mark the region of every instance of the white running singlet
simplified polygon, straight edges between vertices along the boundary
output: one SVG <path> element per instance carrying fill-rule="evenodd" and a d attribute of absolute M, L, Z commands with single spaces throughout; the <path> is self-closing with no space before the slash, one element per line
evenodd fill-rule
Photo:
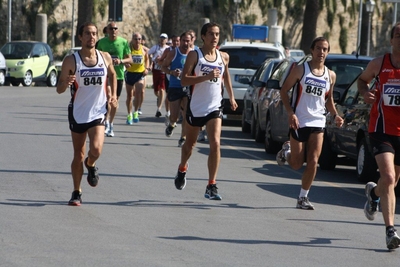
<path fill-rule="evenodd" d="M 219 110 L 221 106 L 222 96 L 222 89 L 221 87 L 223 74 L 225 70 L 225 66 L 219 50 L 216 50 L 216 60 L 212 62 L 207 61 L 204 56 L 201 49 L 196 50 L 198 57 L 197 63 L 193 71 L 195 76 L 206 75 L 216 68 L 220 69 L 220 77 L 205 81 L 191 86 L 190 109 L 194 117 L 204 117 L 211 113 L 211 112 Z"/>
<path fill-rule="evenodd" d="M 104 119 L 107 110 L 106 109 L 107 98 L 106 94 L 107 76 L 107 68 L 104 60 L 100 52 L 96 49 L 97 57 L 97 64 L 90 67 L 84 64 L 78 52 L 74 53 L 76 64 L 76 72 L 75 70 L 76 79 L 71 89 L 71 100 L 69 105 L 73 107 L 73 117 L 78 124 L 88 123 L 98 119 Z"/>
<path fill-rule="evenodd" d="M 323 75 L 319 76 L 315 75 L 311 72 L 308 61 L 304 65 L 304 73 L 302 78 L 297 85 L 294 87 L 292 99 L 292 106 L 299 121 L 299 127 L 320 127 L 324 128 L 326 119 L 325 114 L 325 106 L 326 98 L 329 92 L 331 84 L 329 72 L 328 68 L 325 65 Z"/>

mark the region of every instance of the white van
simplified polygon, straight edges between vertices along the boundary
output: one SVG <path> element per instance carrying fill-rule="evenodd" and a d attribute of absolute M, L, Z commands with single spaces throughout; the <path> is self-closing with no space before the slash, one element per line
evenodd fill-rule
<path fill-rule="evenodd" d="M 224 97 L 225 101 L 224 106 L 224 114 L 241 115 L 243 110 L 243 101 L 245 93 L 247 89 L 247 85 L 239 83 L 239 79 L 248 77 L 249 81 L 258 68 L 267 58 L 278 58 L 282 59 L 286 58 L 285 49 L 281 44 L 277 43 L 255 42 L 232 42 L 225 42 L 220 46 L 219 50 L 228 53 L 230 58 L 228 67 L 229 68 L 235 99 L 238 105 L 238 109 L 234 112 L 231 110 L 228 95 L 224 90 Z"/>

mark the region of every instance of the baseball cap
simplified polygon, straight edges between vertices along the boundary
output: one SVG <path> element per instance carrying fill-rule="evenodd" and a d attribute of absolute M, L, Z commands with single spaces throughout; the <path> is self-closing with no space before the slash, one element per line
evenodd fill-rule
<path fill-rule="evenodd" d="M 168 39 L 168 35 L 166 33 L 162 33 L 160 36 L 160 38 L 163 38 Z"/>

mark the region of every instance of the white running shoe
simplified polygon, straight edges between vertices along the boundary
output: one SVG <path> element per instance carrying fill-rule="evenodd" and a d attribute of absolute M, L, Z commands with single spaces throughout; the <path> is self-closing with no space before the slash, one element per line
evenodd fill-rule
<path fill-rule="evenodd" d="M 287 141 L 282 145 L 282 149 L 278 152 L 276 156 L 276 160 L 279 166 L 283 166 L 287 160 L 285 156 L 285 152 L 288 151 L 290 151 L 290 143 L 291 142 Z"/>

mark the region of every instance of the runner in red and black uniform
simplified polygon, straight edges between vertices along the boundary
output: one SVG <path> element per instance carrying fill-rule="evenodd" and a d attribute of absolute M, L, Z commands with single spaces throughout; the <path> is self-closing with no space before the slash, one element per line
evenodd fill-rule
<path fill-rule="evenodd" d="M 367 183 L 365 190 L 368 199 L 365 204 L 364 209 L 364 213 L 369 220 L 374 220 L 380 204 L 386 228 L 386 241 L 388 249 L 395 249 L 400 246 L 400 237 L 398 236 L 394 227 L 394 218 L 396 199 L 394 190 L 400 177 L 400 120 L 397 118 L 400 113 L 400 23 L 398 23 L 392 28 L 390 41 L 392 48 L 392 52 L 376 58 L 371 61 L 364 72 L 360 76 L 358 82 L 358 88 L 359 92 L 364 98 L 365 102 L 372 105 L 370 113 L 369 130 L 370 142 L 377 162 L 380 174 L 380 178 L 377 184 L 373 182 Z M 376 77 L 376 82 L 372 90 L 369 90 L 369 83 Z"/>

